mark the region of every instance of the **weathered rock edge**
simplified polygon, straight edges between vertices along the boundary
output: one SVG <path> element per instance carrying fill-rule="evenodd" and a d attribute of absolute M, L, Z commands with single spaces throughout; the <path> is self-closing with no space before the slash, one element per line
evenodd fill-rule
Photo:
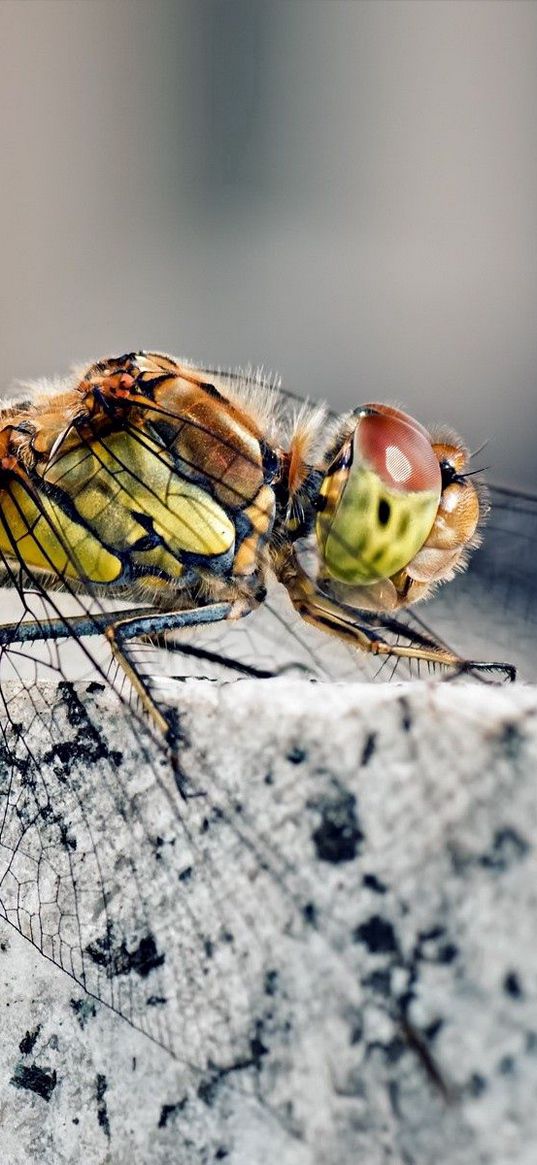
<path fill-rule="evenodd" d="M 190 1005 L 201 1018 L 197 1075 L 97 1003 L 81 1026 L 82 991 L 1 923 L 2 1038 L 0 1052 L 3 1153 L 9 1162 L 50 1161 L 193 1163 L 227 1159 L 234 1165 L 279 1161 L 284 1165 L 408 1162 L 454 1165 L 534 1163 L 537 1131 L 537 958 L 536 953 L 537 691 L 458 684 L 327 685 L 282 678 L 223 685 L 189 681 L 172 691 L 186 743 L 183 760 L 185 788 L 207 794 L 182 803 L 181 812 L 203 841 L 193 854 L 194 871 L 212 870 L 211 888 L 220 888 L 213 920 L 210 894 L 190 898 L 193 913 L 204 913 L 206 974 L 190 980 Z M 154 770 L 143 773 L 140 753 L 127 742 L 123 712 L 104 693 L 77 691 L 112 750 L 123 747 L 123 765 L 138 789 L 154 786 Z M 168 951 L 168 988 L 178 984 L 185 959 L 185 933 L 173 933 L 174 901 L 157 942 Z M 226 1022 L 221 994 L 237 1027 L 237 1054 L 225 1063 L 213 1057 L 212 1031 Z M 164 835 L 171 826 L 160 801 L 147 799 L 146 818 Z M 236 921 L 233 941 L 219 938 L 227 909 Z M 241 968 L 236 977 L 233 956 L 217 961 L 226 940 Z M 216 958 L 220 993 L 208 987 Z M 100 780 L 97 762 L 90 779 Z"/>

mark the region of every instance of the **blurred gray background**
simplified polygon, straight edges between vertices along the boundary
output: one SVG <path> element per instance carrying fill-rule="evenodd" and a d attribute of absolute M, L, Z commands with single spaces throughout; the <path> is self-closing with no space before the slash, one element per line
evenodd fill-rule
<path fill-rule="evenodd" d="M 362 0 L 1 0 L 0 5 L 1 295 L 0 328 L 1 391 L 7 392 L 13 379 L 60 373 L 78 361 L 144 346 L 227 366 L 250 362 L 279 371 L 290 388 L 342 407 L 368 399 L 396 399 L 426 422 L 447 421 L 463 432 L 473 446 L 491 438 L 480 460 L 494 480 L 537 487 L 537 173 L 535 119 L 537 100 L 537 4 L 530 2 Z"/>

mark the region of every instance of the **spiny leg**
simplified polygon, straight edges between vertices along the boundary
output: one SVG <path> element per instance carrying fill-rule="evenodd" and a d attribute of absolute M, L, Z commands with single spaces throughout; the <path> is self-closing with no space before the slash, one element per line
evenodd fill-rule
<path fill-rule="evenodd" d="M 296 571 L 291 578 L 286 580 L 286 585 L 294 606 L 303 619 L 326 633 L 331 634 L 352 646 L 367 653 L 380 656 L 392 656 L 447 666 L 462 674 L 477 671 L 501 671 L 510 681 L 516 678 L 516 669 L 510 664 L 501 662 L 487 663 L 463 659 L 443 644 L 426 641 L 424 637 L 420 637 L 421 642 L 413 644 L 388 643 L 377 630 L 360 621 L 360 611 L 336 603 L 324 594 L 302 571 Z M 411 638 L 411 629 L 401 628 Z"/>

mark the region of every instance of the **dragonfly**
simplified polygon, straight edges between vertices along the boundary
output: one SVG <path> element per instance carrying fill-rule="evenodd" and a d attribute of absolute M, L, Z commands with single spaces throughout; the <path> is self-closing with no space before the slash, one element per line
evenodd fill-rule
<path fill-rule="evenodd" d="M 97 362 L 52 386 L 40 385 L 24 399 L 5 403 L 0 413 L 0 576 L 4 622 L 0 626 L 1 731 L 0 744 L 0 916 L 92 995 L 197 1071 L 252 1043 L 250 1003 L 241 987 L 245 958 L 252 959 L 254 922 L 224 890 L 203 839 L 214 820 L 226 829 L 230 848 L 244 851 L 277 891 L 297 905 L 307 896 L 298 871 L 283 873 L 260 824 L 237 819 L 229 789 L 213 787 L 185 759 L 189 747 L 180 713 L 181 683 L 188 677 L 259 680 L 289 672 L 318 680 L 402 678 L 419 670 L 495 683 L 533 675 L 536 499 L 499 488 L 486 491 L 476 478 L 464 443 L 447 428 L 432 434 L 399 408 L 369 401 L 341 418 L 295 397 L 259 373 L 234 373 L 202 368 L 160 353 L 140 351 Z M 206 1031 L 196 1001 L 199 981 L 215 1001 L 216 1027 Z M 118 700 L 111 722 L 106 693 Z M 203 920 L 219 918 L 209 935 Z M 494 659 L 498 643 L 507 661 Z M 421 606 L 440 587 L 439 597 Z"/>

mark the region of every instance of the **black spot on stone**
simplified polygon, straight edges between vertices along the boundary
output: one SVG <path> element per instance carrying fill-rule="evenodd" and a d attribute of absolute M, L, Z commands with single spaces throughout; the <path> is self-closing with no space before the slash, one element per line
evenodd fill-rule
<path fill-rule="evenodd" d="M 224 1159 L 228 1157 L 229 1153 L 228 1149 L 221 1145 L 217 1150 L 215 1154 L 215 1160 L 219 1161 Z"/>
<path fill-rule="evenodd" d="M 528 843 L 517 831 L 510 827 L 505 827 L 495 832 L 491 849 L 481 856 L 480 863 L 484 868 L 493 870 L 497 872 L 505 872 L 512 864 L 526 856 L 530 848 Z"/>
<path fill-rule="evenodd" d="M 520 981 L 518 976 L 513 970 L 512 972 L 507 973 L 503 982 L 503 988 L 506 994 L 513 998 L 518 999 L 522 997 L 523 993 Z"/>
<path fill-rule="evenodd" d="M 307 752 L 305 749 L 295 745 L 287 754 L 287 759 L 291 764 L 296 765 L 302 764 L 307 758 Z"/>
<path fill-rule="evenodd" d="M 259 1072 L 263 1057 L 267 1055 L 269 1050 L 262 1040 L 263 1021 L 258 1019 L 255 1023 L 255 1033 L 250 1042 L 250 1056 L 235 1061 L 228 1065 L 219 1067 L 213 1064 L 209 1063 L 210 1074 L 198 1085 L 197 1094 L 198 1098 L 209 1107 L 213 1105 L 221 1082 L 228 1076 L 236 1072 L 242 1071 L 253 1067 Z"/>
<path fill-rule="evenodd" d="M 397 953 L 398 947 L 394 929 L 391 923 L 379 915 L 373 915 L 366 922 L 357 927 L 353 933 L 354 940 L 364 944 L 372 954 L 383 953 Z"/>
<path fill-rule="evenodd" d="M 387 1063 L 397 1063 L 402 1057 L 406 1051 L 406 1045 L 402 1038 L 398 1037 L 395 1037 L 384 1046 L 385 1056 Z"/>
<path fill-rule="evenodd" d="M 211 939 L 207 938 L 204 941 L 204 951 L 207 958 L 210 959 L 213 957 L 214 951 L 214 945 Z"/>
<path fill-rule="evenodd" d="M 433 1042 L 443 1026 L 445 1021 L 441 1018 L 437 1018 L 423 1029 L 423 1033 L 428 1042 Z"/>
<path fill-rule="evenodd" d="M 197 1090 L 197 1097 L 208 1107 L 212 1107 L 216 1098 L 221 1078 L 218 1072 L 201 1081 Z"/>
<path fill-rule="evenodd" d="M 74 852 L 77 848 L 77 841 L 75 836 L 69 832 L 68 826 L 63 821 L 59 823 L 60 841 L 63 848 Z"/>
<path fill-rule="evenodd" d="M 360 763 L 362 767 L 366 767 L 376 750 L 376 744 L 377 734 L 373 732 L 368 734 L 363 746 Z"/>
<path fill-rule="evenodd" d="M 357 856 L 359 847 L 364 838 L 363 833 L 359 826 L 356 813 L 356 797 L 352 794 L 344 792 L 332 799 L 325 799 L 318 806 L 321 812 L 321 823 L 313 833 L 312 837 L 319 860 L 335 864 L 351 861 Z"/>
<path fill-rule="evenodd" d="M 419 932 L 418 940 L 414 949 L 413 957 L 417 960 L 423 959 L 424 961 L 433 962 L 443 961 L 440 956 L 440 950 L 443 948 L 438 948 L 432 953 L 424 952 L 424 947 L 429 944 L 436 943 L 445 936 L 446 932 L 445 927 L 441 926 L 436 926 Z M 450 962 L 450 953 L 448 949 L 446 961 Z M 444 948 L 448 948 L 451 944 L 444 944 Z"/>
<path fill-rule="evenodd" d="M 149 933 L 140 940 L 137 946 L 129 950 L 124 939 L 119 940 L 115 939 L 112 927 L 109 923 L 105 935 L 90 944 L 85 948 L 86 952 L 95 964 L 103 967 L 106 971 L 107 977 L 111 978 L 136 972 L 140 977 L 145 978 L 155 969 L 163 964 L 165 960 L 165 954 L 158 952 L 154 937 Z"/>
<path fill-rule="evenodd" d="M 78 1117 L 74 1117 L 76 1118 L 73 1118 L 72 1122 L 74 1125 L 78 1125 L 80 1123 Z"/>
<path fill-rule="evenodd" d="M 50 802 L 38 807 L 38 813 L 42 820 L 49 829 L 55 826 L 58 831 L 58 841 L 61 847 L 66 850 L 75 851 L 77 847 L 76 837 L 71 833 L 68 825 L 59 811 L 54 809 Z"/>
<path fill-rule="evenodd" d="M 455 943 L 446 943 L 438 949 L 437 962 L 441 964 L 450 964 L 457 958 L 459 951 Z"/>
<path fill-rule="evenodd" d="M 357 1011 L 353 1013 L 349 1034 L 349 1042 L 351 1046 L 355 1046 L 362 1041 L 364 1030 L 364 1023 L 362 1014 Z"/>
<path fill-rule="evenodd" d="M 96 1079 L 97 1116 L 99 1125 L 103 1130 L 107 1138 L 110 1139 L 110 1128 L 108 1112 L 105 1097 L 108 1088 L 106 1076 L 103 1074 L 98 1074 Z"/>
<path fill-rule="evenodd" d="M 261 1037 L 262 1033 L 263 1025 L 262 1021 L 256 1021 L 256 1033 L 250 1042 L 250 1048 L 252 1061 L 255 1067 L 259 1070 L 262 1058 L 268 1054 L 269 1049 L 263 1042 Z"/>
<path fill-rule="evenodd" d="M 2 744 L 0 747 L 0 773 L 6 773 L 13 771 L 18 773 L 23 787 L 27 787 L 33 790 L 36 786 L 36 782 L 35 775 L 32 770 L 30 756 L 22 757 L 15 756 L 12 748 Z M 18 732 L 13 733 L 18 738 Z"/>
<path fill-rule="evenodd" d="M 90 998 L 85 997 L 80 999 L 70 999 L 70 1005 L 78 1020 L 80 1027 L 84 1029 L 89 1019 L 95 1017 L 96 1013 L 96 1005 Z"/>
<path fill-rule="evenodd" d="M 380 1041 L 372 1041 L 367 1044 L 366 1051 L 367 1058 L 375 1051 L 380 1051 L 384 1058 L 387 1064 L 396 1064 L 408 1050 L 407 1045 L 400 1036 L 396 1036 L 385 1044 Z"/>
<path fill-rule="evenodd" d="M 36 1028 L 31 1032 L 27 1030 L 25 1035 L 20 1042 L 19 1047 L 20 1052 L 24 1055 L 30 1054 L 33 1050 L 36 1042 L 41 1030 L 41 1024 L 38 1024 Z"/>
<path fill-rule="evenodd" d="M 87 686 L 86 690 L 88 694 L 95 694 L 100 693 L 105 691 L 105 687 L 102 683 L 95 681 L 91 681 Z"/>
<path fill-rule="evenodd" d="M 408 989 L 400 994 L 397 1001 L 400 1014 L 404 1019 L 407 1017 L 409 1009 L 415 998 L 415 993 L 413 989 L 416 977 L 415 972 L 411 969 Z"/>
<path fill-rule="evenodd" d="M 523 744 L 524 738 L 519 728 L 516 724 L 506 723 L 501 730 L 499 737 L 499 743 L 501 751 L 508 760 L 515 761 L 519 758 Z"/>
<path fill-rule="evenodd" d="M 513 1057 L 509 1055 L 505 1055 L 499 1062 L 498 1067 L 499 1072 L 503 1075 L 511 1075 L 514 1073 L 515 1065 L 515 1061 Z"/>
<path fill-rule="evenodd" d="M 189 866 L 179 873 L 178 878 L 180 882 L 185 883 L 189 882 L 192 876 L 193 870 L 192 866 Z"/>
<path fill-rule="evenodd" d="M 167 998 L 163 996 L 152 995 L 147 998 L 146 1002 L 148 1006 L 152 1006 L 156 1007 L 165 1005 L 167 1002 Z"/>
<path fill-rule="evenodd" d="M 34 1064 L 28 1066 L 24 1064 L 18 1064 L 11 1079 L 11 1084 L 20 1089 L 30 1090 L 40 1095 L 45 1101 L 49 1102 L 57 1083 L 57 1076 L 56 1071 L 50 1072 L 41 1068 Z"/>
<path fill-rule="evenodd" d="M 405 696 L 399 698 L 399 702 L 401 709 L 401 725 L 402 729 L 406 734 L 410 731 L 413 722 L 409 704 Z"/>
<path fill-rule="evenodd" d="M 314 903 L 308 902 L 303 906 L 302 911 L 303 917 L 306 922 L 311 925 L 315 925 L 317 918 L 317 913 L 316 908 Z"/>
<path fill-rule="evenodd" d="M 479 1073 L 473 1073 L 470 1078 L 467 1085 L 467 1091 L 470 1096 L 474 1098 L 478 1098 L 486 1091 L 487 1085 L 486 1079 Z"/>
<path fill-rule="evenodd" d="M 272 772 L 267 772 L 265 775 L 264 779 L 264 783 L 268 786 L 272 786 L 274 783 L 274 778 Z"/>
<path fill-rule="evenodd" d="M 174 1104 L 166 1104 L 162 1106 L 158 1123 L 158 1128 L 165 1128 L 168 1124 L 171 1118 L 176 1116 L 179 1113 L 184 1110 L 187 1102 L 187 1098 L 186 1096 L 178 1102 Z"/>
<path fill-rule="evenodd" d="M 273 969 L 266 971 L 264 983 L 265 994 L 269 996 L 273 996 L 277 993 L 278 985 L 278 972 Z"/>
<path fill-rule="evenodd" d="M 389 998 L 391 991 L 391 973 L 389 968 L 383 968 L 374 971 L 369 975 L 363 978 L 362 983 L 364 987 L 369 988 L 374 992 Z"/>
<path fill-rule="evenodd" d="M 392 1111 L 397 1118 L 401 1118 L 401 1113 L 399 1099 L 399 1086 L 397 1080 L 390 1080 L 388 1083 L 388 1094 Z"/>
<path fill-rule="evenodd" d="M 375 893 L 383 895 L 387 892 L 387 888 L 385 884 L 373 874 L 365 874 L 362 880 L 363 886 Z"/>
<path fill-rule="evenodd" d="M 75 739 L 55 744 L 43 757 L 42 764 L 50 764 L 62 779 L 68 777 L 73 767 L 82 763 L 92 766 L 104 759 L 119 767 L 123 759 L 122 753 L 116 750 L 110 750 L 105 738 L 91 720 L 83 703 L 79 697 L 72 682 L 63 681 L 58 686 L 58 695 L 66 712 L 68 723 L 77 730 Z"/>

